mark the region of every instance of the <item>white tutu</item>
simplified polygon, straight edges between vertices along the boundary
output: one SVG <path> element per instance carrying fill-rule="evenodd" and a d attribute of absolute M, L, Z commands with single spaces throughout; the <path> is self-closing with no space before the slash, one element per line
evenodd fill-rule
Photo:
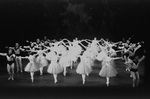
<path fill-rule="evenodd" d="M 117 72 L 118 73 L 115 69 L 112 64 L 114 62 L 102 62 L 102 68 L 99 73 L 100 76 L 105 77 L 112 77 L 116 76 Z"/>
<path fill-rule="evenodd" d="M 58 74 L 62 72 L 63 72 L 63 68 L 61 67 L 59 63 L 55 62 L 52 62 L 48 67 L 47 72 L 51 74 Z"/>
<path fill-rule="evenodd" d="M 90 63 L 86 63 L 88 62 L 81 59 L 81 61 L 78 65 L 76 71 L 78 74 L 88 74 L 92 72 L 92 66 L 91 68 Z M 82 58 L 83 58 L 83 57 L 82 56 Z"/>
<path fill-rule="evenodd" d="M 48 66 L 48 62 L 46 58 L 43 56 L 40 57 L 40 62 L 42 66 L 43 67 Z"/>
<path fill-rule="evenodd" d="M 39 70 L 40 67 L 37 63 L 37 65 L 33 62 L 29 62 L 25 67 L 24 71 L 29 72 L 34 72 Z"/>
<path fill-rule="evenodd" d="M 63 69 L 57 61 L 58 60 L 58 56 L 54 55 L 56 56 L 53 56 L 51 63 L 48 67 L 47 72 L 53 74 L 59 74 L 59 73 L 63 72 Z"/>
<path fill-rule="evenodd" d="M 66 56 L 64 56 L 60 58 L 59 63 L 61 67 L 70 67 L 71 66 L 71 62 L 69 58 Z"/>
<path fill-rule="evenodd" d="M 41 68 L 40 64 L 36 62 L 35 58 L 32 56 L 29 57 L 30 62 L 26 65 L 24 70 L 27 72 L 33 72 L 37 71 Z"/>

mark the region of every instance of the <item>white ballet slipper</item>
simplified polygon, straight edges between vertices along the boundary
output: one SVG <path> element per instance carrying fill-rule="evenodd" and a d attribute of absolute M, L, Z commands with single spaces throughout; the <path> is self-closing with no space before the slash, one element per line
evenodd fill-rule
<path fill-rule="evenodd" d="M 84 79 L 83 84 L 85 84 L 85 80 Z"/>
<path fill-rule="evenodd" d="M 57 80 L 55 80 L 54 83 L 57 83 Z"/>
<path fill-rule="evenodd" d="M 43 75 L 43 73 L 40 73 L 40 75 Z"/>
<path fill-rule="evenodd" d="M 34 79 L 31 79 L 32 83 L 34 82 Z"/>
<path fill-rule="evenodd" d="M 133 82 L 132 87 L 135 87 L 135 84 Z"/>
<path fill-rule="evenodd" d="M 7 79 L 10 80 L 12 78 L 10 77 Z"/>
<path fill-rule="evenodd" d="M 86 75 L 89 76 L 89 74 Z"/>
<path fill-rule="evenodd" d="M 107 86 L 109 86 L 109 82 L 105 84 L 107 84 Z"/>
<path fill-rule="evenodd" d="M 64 76 L 66 76 L 66 73 L 63 73 Z"/>
<path fill-rule="evenodd" d="M 11 79 L 14 80 L 13 76 Z"/>

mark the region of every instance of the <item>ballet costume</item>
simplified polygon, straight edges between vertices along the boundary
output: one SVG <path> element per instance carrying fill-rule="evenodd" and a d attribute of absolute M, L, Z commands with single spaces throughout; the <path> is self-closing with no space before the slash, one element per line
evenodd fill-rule
<path fill-rule="evenodd" d="M 102 77 L 106 77 L 107 82 L 106 80 L 106 83 L 108 87 L 109 85 L 109 77 L 115 77 L 118 72 L 116 71 L 112 63 L 110 62 L 113 61 L 110 57 L 109 58 L 108 56 L 104 58 L 102 62 L 102 68 L 99 73 L 100 76 Z"/>
<path fill-rule="evenodd" d="M 61 57 L 59 61 L 60 66 L 64 69 L 64 72 L 63 73 L 65 77 L 67 72 L 66 69 L 66 68 L 71 66 L 71 62 L 68 56 L 66 55 L 65 55 Z"/>
<path fill-rule="evenodd" d="M 46 58 L 44 58 L 46 57 L 42 55 L 44 54 L 40 54 L 37 58 L 38 58 L 38 61 L 41 67 L 40 70 L 40 75 L 43 75 L 43 68 L 46 66 L 48 66 L 48 62 Z"/>
<path fill-rule="evenodd" d="M 89 62 L 88 64 L 87 58 L 89 58 L 85 55 L 81 56 L 80 55 L 81 60 L 76 69 L 76 71 L 77 73 L 82 75 L 82 80 L 84 85 L 85 83 L 85 79 L 86 75 L 87 75 L 92 72 L 92 67 L 91 67 Z"/>
<path fill-rule="evenodd" d="M 58 56 L 56 55 L 54 55 L 51 60 L 51 62 L 48 67 L 47 72 L 51 74 L 53 74 L 54 79 L 54 83 L 57 83 L 57 75 L 62 72 L 63 72 L 63 69 L 58 62 Z"/>
<path fill-rule="evenodd" d="M 9 80 L 11 80 L 9 79 L 14 80 L 14 76 L 13 78 L 14 74 L 14 68 L 15 58 L 14 54 L 11 55 L 7 54 L 6 58 L 7 56 L 7 71 L 9 75 L 8 81 Z M 12 72 L 11 73 L 11 71 L 12 71 Z"/>
<path fill-rule="evenodd" d="M 35 56 L 30 55 L 28 58 L 29 60 L 29 62 L 25 67 L 24 71 L 29 72 L 30 72 L 30 74 L 32 82 L 34 82 L 34 72 L 39 70 L 41 67 L 39 64 L 39 63 L 36 62 Z"/>
<path fill-rule="evenodd" d="M 80 55 L 82 50 L 81 46 L 77 45 L 73 45 L 75 46 L 70 47 L 69 51 L 68 56 L 72 63 L 71 68 L 72 70 L 73 64 L 74 63 L 77 61 L 79 53 Z"/>

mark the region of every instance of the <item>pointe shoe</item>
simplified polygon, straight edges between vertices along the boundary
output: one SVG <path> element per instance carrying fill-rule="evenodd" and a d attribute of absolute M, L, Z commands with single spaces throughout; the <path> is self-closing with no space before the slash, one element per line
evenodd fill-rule
<path fill-rule="evenodd" d="M 7 79 L 10 80 L 12 78 L 10 77 Z"/>
<path fill-rule="evenodd" d="M 15 80 L 13 79 L 15 78 L 11 77 L 12 80 Z"/>
<path fill-rule="evenodd" d="M 57 83 L 57 80 L 55 80 L 54 83 Z"/>
<path fill-rule="evenodd" d="M 135 87 L 135 84 L 132 84 L 132 87 Z"/>
<path fill-rule="evenodd" d="M 40 73 L 40 75 L 43 75 L 43 73 Z"/>
<path fill-rule="evenodd" d="M 85 84 L 85 81 L 83 81 L 83 84 Z"/>
<path fill-rule="evenodd" d="M 64 73 L 64 76 L 66 76 L 66 73 Z"/>
<path fill-rule="evenodd" d="M 132 75 L 129 76 L 132 77 Z"/>
<path fill-rule="evenodd" d="M 34 82 L 33 78 L 32 80 L 32 84 Z"/>
<path fill-rule="evenodd" d="M 106 85 L 109 86 L 109 82 L 107 82 Z"/>
<path fill-rule="evenodd" d="M 89 74 L 86 75 L 89 76 Z"/>

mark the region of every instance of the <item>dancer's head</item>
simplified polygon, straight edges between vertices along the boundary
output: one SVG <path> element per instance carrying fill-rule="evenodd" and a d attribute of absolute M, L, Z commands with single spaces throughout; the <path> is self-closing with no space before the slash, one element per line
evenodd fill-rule
<path fill-rule="evenodd" d="M 8 49 L 8 54 L 13 54 L 13 49 L 11 48 Z"/>
<path fill-rule="evenodd" d="M 15 43 L 15 47 L 19 48 L 17 47 L 19 47 L 19 43 Z"/>

